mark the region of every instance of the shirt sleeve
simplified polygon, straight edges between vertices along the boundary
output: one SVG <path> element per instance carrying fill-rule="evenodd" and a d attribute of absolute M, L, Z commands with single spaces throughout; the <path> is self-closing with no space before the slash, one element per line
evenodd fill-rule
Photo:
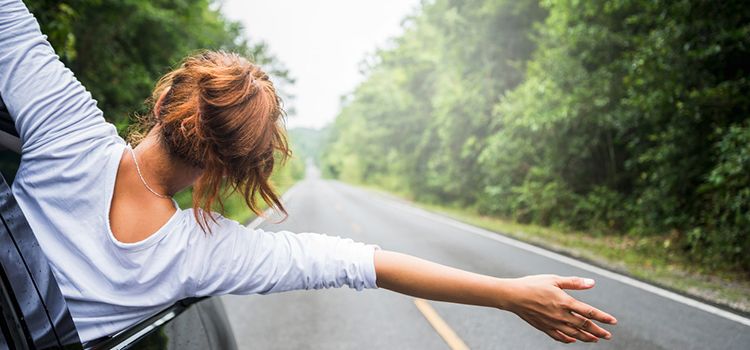
<path fill-rule="evenodd" d="M 356 242 L 343 238 L 314 233 L 268 232 L 259 229 L 251 230 L 228 219 L 221 219 L 222 230 L 209 235 L 196 235 L 190 261 L 197 264 L 191 268 L 198 271 L 196 282 L 195 296 L 230 294 L 262 294 L 303 289 L 317 289 L 347 286 L 359 290 L 366 288 L 377 288 L 374 261 L 374 251 L 380 247 Z M 231 226 L 232 230 L 227 230 L 227 226 Z"/>
<path fill-rule="evenodd" d="M 116 134 L 114 128 L 105 123 L 101 110 L 96 106 L 96 102 L 75 77 L 71 71 L 64 66 L 42 33 L 36 20 L 20 0 L 0 0 L 0 94 L 13 118 L 22 143 L 22 150 L 26 158 L 43 150 L 46 146 L 59 145 L 59 141 L 66 138 L 75 138 L 78 143 L 91 138 L 101 137 L 103 132 L 108 135 Z"/>

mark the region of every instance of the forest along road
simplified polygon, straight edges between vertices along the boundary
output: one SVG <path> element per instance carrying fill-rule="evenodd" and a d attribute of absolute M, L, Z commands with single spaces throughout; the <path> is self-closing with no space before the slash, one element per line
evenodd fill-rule
<path fill-rule="evenodd" d="M 399 251 L 470 271 L 501 277 L 512 277 L 544 273 L 590 277 L 598 282 L 593 290 L 570 294 L 617 317 L 620 324 L 605 327 L 613 332 L 613 339 L 592 345 L 579 342 L 569 345 L 557 343 L 510 313 L 493 309 L 430 301 L 426 303 L 382 289 L 358 292 L 347 288 L 330 290 L 299 291 L 268 295 L 224 296 L 223 300 L 239 346 L 243 349 L 432 349 L 450 348 L 495 349 L 669 349 L 750 349 L 750 320 L 624 277 L 437 215 L 413 207 L 403 202 L 338 182 L 320 179 L 314 171 L 308 171 L 309 176 L 286 193 L 289 218 L 281 224 L 272 224 L 279 220 L 273 217 L 258 224 L 264 230 L 324 233 L 380 245 L 384 249 Z M 453 334 L 446 343 L 437 330 Z M 441 326 L 433 327 L 431 322 L 441 322 Z"/>

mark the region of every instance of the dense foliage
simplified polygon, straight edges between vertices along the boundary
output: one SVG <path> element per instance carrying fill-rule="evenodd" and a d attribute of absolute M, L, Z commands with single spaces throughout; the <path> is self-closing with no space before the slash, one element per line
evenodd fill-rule
<path fill-rule="evenodd" d="M 425 0 L 420 11 L 404 22 L 404 33 L 390 46 L 368 59 L 367 79 L 346 99 L 334 124 L 323 165 L 328 174 L 350 181 L 372 183 L 408 193 L 419 200 L 475 207 L 480 212 L 525 222 L 608 234 L 665 235 L 678 242 L 677 249 L 711 267 L 735 268 L 750 272 L 750 149 L 750 8 L 741 1 L 678 0 L 674 1 L 617 0 L 597 1 L 555 0 Z"/>
<path fill-rule="evenodd" d="M 25 0 L 26 4 L 39 21 L 43 31 L 63 61 L 71 69 L 97 100 L 107 119 L 117 124 L 122 131 L 135 112 L 143 112 L 144 100 L 149 96 L 157 79 L 189 54 L 201 49 L 221 49 L 238 52 L 249 57 L 269 71 L 282 86 L 291 81 L 284 67 L 268 53 L 264 43 L 252 43 L 243 35 L 240 24 L 224 18 L 217 4 L 210 0 L 160 0 L 156 1 L 140 0 Z"/>
<path fill-rule="evenodd" d="M 283 91 L 285 86 L 293 82 L 284 66 L 269 53 L 263 42 L 251 43 L 244 35 L 240 24 L 226 19 L 221 13 L 218 4 L 210 0 L 161 0 L 157 1 L 141 0 L 24 0 L 61 59 L 92 94 L 107 119 L 117 125 L 123 134 L 136 115 L 146 113 L 144 101 L 149 97 L 157 79 L 177 64 L 187 55 L 201 49 L 219 49 L 236 52 L 248 57 L 273 76 L 274 83 Z M 281 191 L 303 176 L 303 162 L 293 158 L 288 165 L 277 169 L 272 178 Z M 240 196 L 226 193 L 225 198 L 225 215 L 241 221 L 247 220 L 251 213 Z M 190 207 L 190 189 L 177 195 L 182 207 Z"/>

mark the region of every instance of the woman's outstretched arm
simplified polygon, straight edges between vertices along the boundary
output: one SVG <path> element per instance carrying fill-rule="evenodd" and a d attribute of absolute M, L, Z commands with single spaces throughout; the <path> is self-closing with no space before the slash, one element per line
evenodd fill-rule
<path fill-rule="evenodd" d="M 513 312 L 533 326 L 558 341 L 569 343 L 577 339 L 588 342 L 595 342 L 600 338 L 609 339 L 611 334 L 593 322 L 593 320 L 609 324 L 616 324 L 616 319 L 612 316 L 577 300 L 565 293 L 562 289 L 588 289 L 594 286 L 594 280 L 572 277 L 561 277 L 550 275 L 540 275 L 514 279 L 503 279 L 472 273 L 438 264 L 400 253 L 378 250 L 375 254 L 375 267 L 378 287 L 421 298 L 467 304 L 492 307 Z"/>

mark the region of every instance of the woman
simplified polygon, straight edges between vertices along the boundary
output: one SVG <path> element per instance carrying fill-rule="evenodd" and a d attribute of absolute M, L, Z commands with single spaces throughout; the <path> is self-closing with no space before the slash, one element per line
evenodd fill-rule
<path fill-rule="evenodd" d="M 205 295 L 267 293 L 290 290 L 348 286 L 358 289 L 379 287 L 423 298 L 494 307 L 513 312 L 559 342 L 594 341 L 611 335 L 591 320 L 614 324 L 614 317 L 569 297 L 562 289 L 589 289 L 595 282 L 575 277 L 533 276 L 517 279 L 501 279 L 462 271 L 346 239 L 311 233 L 252 231 L 211 211 L 223 183 L 243 193 L 251 209 L 259 213 L 255 195 L 283 211 L 283 206 L 268 182 L 275 163 L 273 153 L 289 154 L 280 119 L 282 109 L 272 83 L 259 67 L 236 55 L 220 52 L 205 52 L 190 57 L 159 81 L 153 95 L 153 112 L 144 123 L 146 133 L 136 148 L 131 148 L 103 118 L 92 97 L 58 59 L 21 0 L 0 0 L 0 95 L 5 100 L 22 141 L 22 162 L 12 189 L 47 255 L 83 342 L 115 333 L 183 298 Z M 192 210 L 179 210 L 170 196 L 192 184 L 194 189 Z"/>

